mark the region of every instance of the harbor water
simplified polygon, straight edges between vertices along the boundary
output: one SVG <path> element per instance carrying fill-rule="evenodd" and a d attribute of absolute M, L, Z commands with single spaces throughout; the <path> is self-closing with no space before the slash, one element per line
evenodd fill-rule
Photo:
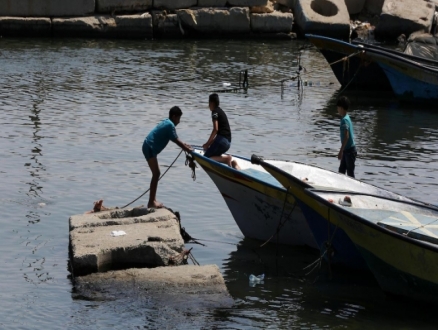
<path fill-rule="evenodd" d="M 339 123 L 335 103 L 342 90 L 323 56 L 304 41 L 269 41 L 257 40 L 123 41 L 70 39 L 0 39 L 0 183 L 0 261 L 0 329 L 367 329 L 436 329 L 436 316 L 414 302 L 384 295 L 371 274 L 334 269 L 323 263 L 320 267 L 305 268 L 318 258 L 318 252 L 299 247 L 294 248 L 254 241 L 243 237 L 215 185 L 200 167 L 193 181 L 183 153 L 159 183 L 157 199 L 181 214 L 183 225 L 189 234 L 201 240 L 206 246 L 190 245 L 199 264 L 218 264 L 235 303 L 232 309 L 186 309 L 182 296 L 179 308 L 170 307 L 155 297 L 139 298 L 88 299 L 77 294 L 68 267 L 68 216 L 91 210 L 96 199 L 103 199 L 106 206 L 123 206 L 148 190 L 151 174 L 140 148 L 145 136 L 177 104 L 184 113 L 176 132 L 185 143 L 201 145 L 207 141 L 212 127 L 207 96 L 213 91 L 219 91 L 221 106 L 228 114 L 233 136 L 230 152 L 248 157 L 254 153 L 269 158 L 299 161 L 338 171 Z M 356 178 L 422 201 L 438 204 L 438 113 L 435 106 L 401 103 L 389 93 L 352 91 L 344 93 L 352 100 L 351 114 L 358 150 Z M 158 158 L 162 174 L 181 151 L 171 142 Z M 246 68 L 249 76 L 249 89 L 224 92 L 239 84 L 239 73 Z M 301 71 L 302 89 L 297 86 L 297 59 L 305 69 Z M 249 285 L 250 274 L 265 276 L 262 282 Z M 147 204 L 147 195 L 133 205 Z"/>

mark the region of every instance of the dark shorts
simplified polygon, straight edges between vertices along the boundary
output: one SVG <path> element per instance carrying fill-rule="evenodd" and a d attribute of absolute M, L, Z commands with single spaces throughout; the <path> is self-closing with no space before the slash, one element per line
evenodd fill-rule
<path fill-rule="evenodd" d="M 224 137 L 220 135 L 217 135 L 214 141 L 207 150 L 204 155 L 204 156 L 209 158 L 215 156 L 219 156 L 228 151 L 230 147 L 230 143 L 227 138 Z"/>
<path fill-rule="evenodd" d="M 357 151 L 355 147 L 351 147 L 350 149 L 344 150 L 340 165 L 339 170 L 340 173 L 345 174 L 347 171 L 347 175 L 354 178 L 355 177 L 354 173 L 355 167 L 355 162 L 357 155 Z"/>
<path fill-rule="evenodd" d="M 142 151 L 146 159 L 147 160 L 148 160 L 157 156 L 153 151 L 151 147 L 145 142 L 144 142 L 142 147 Z"/>

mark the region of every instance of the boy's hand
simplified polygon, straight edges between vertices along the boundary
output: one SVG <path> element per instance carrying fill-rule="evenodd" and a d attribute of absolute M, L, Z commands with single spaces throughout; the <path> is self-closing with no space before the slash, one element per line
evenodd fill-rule
<path fill-rule="evenodd" d="M 186 149 L 185 151 L 189 152 L 193 151 L 193 147 L 192 149 L 191 145 L 185 144 L 183 145 L 187 148 Z"/>
<path fill-rule="evenodd" d="M 341 160 L 343 155 L 343 150 L 341 149 L 338 154 L 338 160 Z"/>
<path fill-rule="evenodd" d="M 208 146 L 206 142 L 204 145 L 203 143 L 203 147 L 202 145 L 204 151 L 206 151 L 208 148 Z"/>

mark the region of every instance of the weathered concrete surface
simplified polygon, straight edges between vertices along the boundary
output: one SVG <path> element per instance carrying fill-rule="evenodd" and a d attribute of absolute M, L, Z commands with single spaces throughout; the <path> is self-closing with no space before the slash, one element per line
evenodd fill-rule
<path fill-rule="evenodd" d="M 370 14 L 376 14 L 380 15 L 381 14 L 383 5 L 385 0 L 366 0 L 365 6 L 364 7 L 366 11 Z"/>
<path fill-rule="evenodd" d="M 111 13 L 118 12 L 116 13 L 125 12 L 135 12 L 147 10 L 151 8 L 153 3 L 153 0 L 96 0 L 96 8 L 98 13 Z"/>
<path fill-rule="evenodd" d="M 229 0 L 227 1 L 230 6 L 244 7 L 261 6 L 265 6 L 268 4 L 268 0 Z"/>
<path fill-rule="evenodd" d="M 385 0 L 380 17 L 379 24 L 376 26 L 375 33 L 376 38 L 383 39 L 389 39 L 396 38 L 401 34 L 405 34 L 407 36 L 414 32 L 420 31 L 430 33 L 433 20 L 433 16 L 435 11 L 435 5 L 429 2 L 422 0 Z"/>
<path fill-rule="evenodd" d="M 171 267 L 161 267 L 150 269 L 131 269 L 101 273 L 97 273 L 75 278 L 75 290 L 80 297 L 92 300 L 98 299 L 119 300 L 129 303 L 131 298 L 137 307 L 140 302 L 149 302 L 153 305 L 163 305 L 167 308 L 176 308 L 180 311 L 194 313 L 199 310 L 204 309 L 232 307 L 234 302 L 228 292 L 221 274 L 216 265 L 197 266 L 189 265 Z"/>
<path fill-rule="evenodd" d="M 163 11 L 155 11 L 152 13 L 153 21 L 154 37 L 176 38 L 183 36 L 182 31 L 179 26 L 178 18 L 176 14 L 168 14 Z"/>
<path fill-rule="evenodd" d="M 250 25 L 249 8 L 234 7 L 229 9 L 215 9 L 203 8 L 195 10 L 184 9 L 176 11 L 176 12 L 181 23 L 182 28 L 186 33 L 205 34 L 224 35 L 234 34 L 246 34 L 250 33 Z"/>
<path fill-rule="evenodd" d="M 57 0 L 0 0 L 0 16 L 9 16 L 32 17 L 53 17 L 76 16 L 83 16 L 93 14 L 95 10 L 95 0 L 71 0 L 67 1 Z"/>
<path fill-rule="evenodd" d="M 293 14 L 289 13 L 274 12 L 269 14 L 251 14 L 251 28 L 252 32 L 259 33 L 289 33 L 292 31 L 293 21 Z"/>
<path fill-rule="evenodd" d="M 184 242 L 180 233 L 180 227 L 176 216 L 166 209 L 160 209 L 155 212 L 131 218 L 129 211 L 118 210 L 72 216 L 70 220 L 70 236 L 71 258 L 74 275 L 87 274 L 112 269 L 135 266 L 140 267 L 154 267 L 167 265 L 170 258 L 177 255 L 184 250 Z M 114 231 L 124 231 L 127 235 L 114 237 L 110 234 Z"/>
<path fill-rule="evenodd" d="M 345 0 L 345 3 L 347 7 L 349 14 L 357 14 L 361 12 L 363 10 L 365 3 L 366 0 Z"/>
<path fill-rule="evenodd" d="M 197 0 L 177 0 L 179 1 L 173 0 L 154 0 L 153 3 L 154 8 L 161 9 L 166 9 L 173 10 L 187 8 L 194 7 L 192 6 L 197 6 Z"/>
<path fill-rule="evenodd" d="M 51 36 L 51 22 L 50 18 L 42 18 L 44 17 L 37 18 L 9 17 L 0 17 L 0 36 L 20 36 L 24 37 L 31 36 Z"/>
<path fill-rule="evenodd" d="M 56 18 L 52 20 L 53 32 L 54 36 L 69 36 L 92 37 L 110 37 L 133 38 L 151 38 L 153 35 L 152 18 L 149 12 L 141 15 L 133 15 L 115 16 L 115 17 L 104 15 L 100 16 L 78 17 L 62 19 L 63 18 Z"/>
<path fill-rule="evenodd" d="M 200 7 L 225 7 L 227 2 L 227 0 L 198 0 L 198 1 L 197 5 Z"/>
<path fill-rule="evenodd" d="M 310 33 L 315 34 L 343 39 L 348 39 L 350 32 L 350 17 L 346 6 L 344 0 L 296 0 L 293 12 L 294 12 L 294 16 L 295 22 L 302 34 Z"/>

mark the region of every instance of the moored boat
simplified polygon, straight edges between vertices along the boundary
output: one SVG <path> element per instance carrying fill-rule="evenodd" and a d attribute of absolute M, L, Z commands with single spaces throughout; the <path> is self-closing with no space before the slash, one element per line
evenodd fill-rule
<path fill-rule="evenodd" d="M 382 69 L 391 85 L 393 92 L 399 97 L 404 100 L 410 101 L 414 100 L 429 101 L 434 101 L 438 100 L 438 65 L 430 65 L 394 54 L 390 54 L 379 50 L 373 50 L 371 49 L 366 51 L 366 56 L 379 65 Z"/>
<path fill-rule="evenodd" d="M 433 88 L 435 80 L 428 74 L 435 71 L 432 68 L 438 67 L 438 62 L 434 60 L 404 53 L 399 51 L 366 43 L 358 42 L 354 42 L 350 43 L 340 40 L 322 36 L 307 34 L 306 36 L 309 40 L 322 54 L 331 66 L 332 70 L 340 84 L 344 87 L 350 87 L 359 89 L 387 91 L 392 91 L 399 95 L 403 95 L 421 98 L 429 98 L 436 89 Z M 409 84 L 413 84 L 412 88 Z M 421 88 L 425 88 L 424 92 Z M 405 76 L 404 71 L 407 71 Z"/>
<path fill-rule="evenodd" d="M 317 203 L 329 210 L 326 214 L 328 222 L 345 232 L 354 243 L 383 290 L 391 294 L 434 303 L 438 303 L 438 208 L 415 203 L 359 193 L 326 191 L 307 189 L 306 194 Z"/>
<path fill-rule="evenodd" d="M 293 198 L 297 202 L 305 216 L 311 230 L 321 252 L 330 263 L 356 269 L 366 269 L 368 268 L 364 260 L 352 241 L 344 231 L 328 221 L 328 208 L 317 202 L 304 191 L 309 188 L 330 190 L 335 191 L 339 190 L 357 192 L 374 195 L 397 200 L 421 204 L 420 202 L 384 189 L 355 179 L 339 173 L 334 172 L 317 167 L 295 162 L 289 162 L 290 166 L 277 167 L 274 163 L 267 161 L 260 157 L 253 155 L 251 161 L 255 164 L 259 164 L 282 184 Z"/>
<path fill-rule="evenodd" d="M 235 221 L 242 233 L 246 237 L 260 240 L 264 242 L 270 241 L 276 243 L 291 245 L 305 245 L 317 249 L 317 245 L 299 206 L 284 202 L 287 196 L 286 190 L 274 177 L 259 166 L 253 165 L 249 159 L 233 155 L 233 157 L 238 163 L 241 169 L 237 170 L 203 156 L 203 149 L 195 147 L 192 155 L 213 181 L 224 199 Z M 281 162 L 275 162 L 278 166 L 282 166 Z"/>

